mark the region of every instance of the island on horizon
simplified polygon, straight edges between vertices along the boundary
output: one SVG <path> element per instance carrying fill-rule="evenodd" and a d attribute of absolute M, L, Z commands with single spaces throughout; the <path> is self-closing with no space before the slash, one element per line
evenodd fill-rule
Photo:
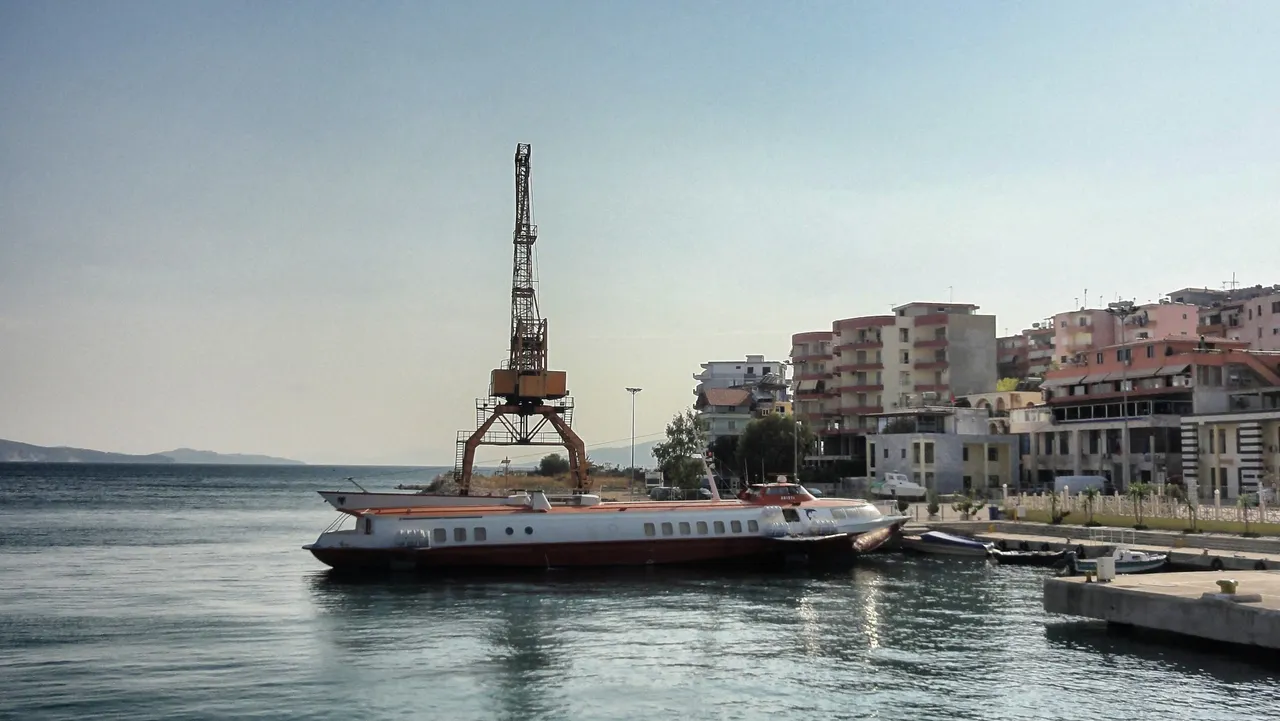
<path fill-rule="evenodd" d="M 47 447 L 0 439 L 0 463 L 150 463 L 248 465 L 306 465 L 304 461 L 256 454 L 226 454 L 209 451 L 184 448 L 153 454 L 127 454 L 68 447 Z"/>

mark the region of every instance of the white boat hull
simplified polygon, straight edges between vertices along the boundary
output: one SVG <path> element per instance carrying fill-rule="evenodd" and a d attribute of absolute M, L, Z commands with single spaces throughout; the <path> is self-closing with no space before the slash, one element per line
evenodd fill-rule
<path fill-rule="evenodd" d="M 903 537 L 900 542 L 903 547 L 912 550 L 930 554 L 973 557 L 984 557 L 988 555 L 987 549 L 927 542 L 917 538 Z"/>

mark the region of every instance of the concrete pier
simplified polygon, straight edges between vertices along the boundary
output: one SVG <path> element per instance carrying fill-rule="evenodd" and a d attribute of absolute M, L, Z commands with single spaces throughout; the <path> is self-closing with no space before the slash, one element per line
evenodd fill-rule
<path fill-rule="evenodd" d="M 1047 612 L 1097 619 L 1151 630 L 1174 633 L 1220 642 L 1273 650 L 1280 649 L 1280 572 L 1245 571 L 1228 573 L 1210 572 L 1191 572 L 1117 576 L 1114 581 L 1086 583 L 1084 577 L 1046 578 L 1044 589 L 1044 607 Z M 1217 580 L 1237 580 L 1236 594 L 1242 601 L 1251 597 L 1261 600 L 1243 602 L 1222 599 Z M 1203 594 L 1215 594 L 1213 598 L 1203 598 Z"/>

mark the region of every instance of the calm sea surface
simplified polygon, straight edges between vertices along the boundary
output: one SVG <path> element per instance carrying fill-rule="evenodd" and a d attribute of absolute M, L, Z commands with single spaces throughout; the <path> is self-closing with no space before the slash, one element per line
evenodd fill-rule
<path fill-rule="evenodd" d="M 1100 626 L 1047 615 L 1040 608 L 1041 571 L 885 555 L 839 575 L 727 575 L 661 572 L 600 576 L 545 574 L 514 581 L 337 582 L 302 548 L 337 516 L 314 492 L 353 474 L 372 490 L 430 478 L 432 471 L 392 474 L 386 469 L 307 467 L 0 465 L 0 718 L 9 719 L 600 719 L 984 719 L 1274 719 L 1280 717 L 1280 673 L 1222 657 L 1112 637 Z"/>

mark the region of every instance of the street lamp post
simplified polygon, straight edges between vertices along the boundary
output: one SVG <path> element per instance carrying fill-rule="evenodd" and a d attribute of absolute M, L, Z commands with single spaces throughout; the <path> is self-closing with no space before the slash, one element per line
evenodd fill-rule
<path fill-rule="evenodd" d="M 1131 361 L 1131 351 L 1125 347 L 1125 325 L 1129 316 L 1133 315 L 1136 311 L 1133 301 L 1117 301 L 1109 304 L 1106 311 L 1114 317 L 1120 318 L 1120 351 L 1122 366 L 1122 377 L 1121 381 L 1122 395 L 1122 489 L 1127 492 L 1130 485 L 1129 451 L 1130 447 L 1129 432 L 1129 412 L 1127 404 L 1128 388 L 1127 369 Z"/>
<path fill-rule="evenodd" d="M 627 387 L 626 389 L 631 395 L 631 456 L 630 471 L 631 477 L 629 486 L 633 485 L 635 480 L 635 395 L 643 389 L 636 387 Z"/>
<path fill-rule="evenodd" d="M 798 472 L 798 438 L 801 427 L 801 422 L 795 419 L 793 430 L 793 482 L 799 483 Z"/>

